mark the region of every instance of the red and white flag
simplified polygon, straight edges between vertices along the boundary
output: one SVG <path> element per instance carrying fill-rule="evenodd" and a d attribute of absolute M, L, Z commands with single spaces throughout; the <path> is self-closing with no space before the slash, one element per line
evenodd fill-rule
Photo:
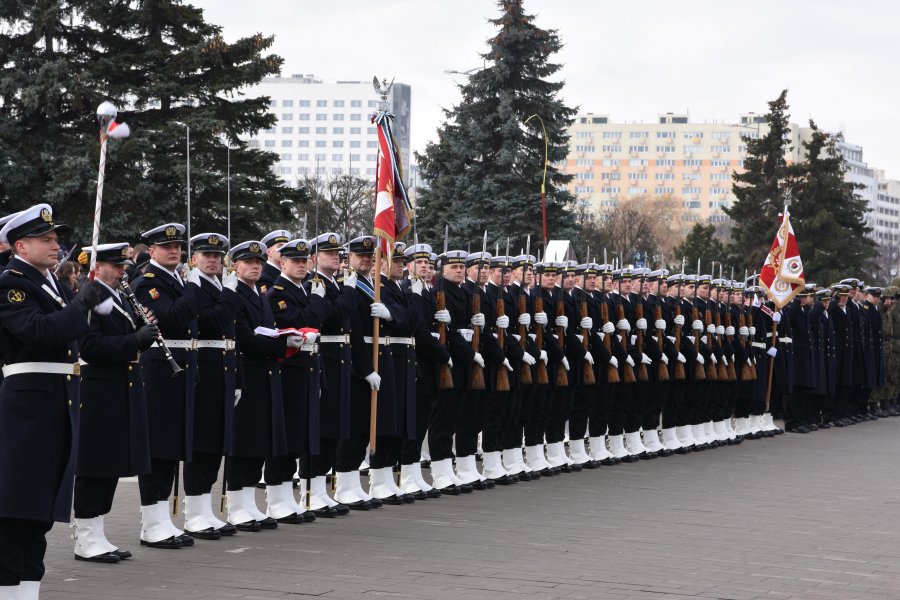
<path fill-rule="evenodd" d="M 760 273 L 760 284 L 765 290 L 769 298 L 779 310 L 787 304 L 804 288 L 805 280 L 802 263 L 796 238 L 789 219 L 789 211 L 785 209 L 783 219 Z"/>
<path fill-rule="evenodd" d="M 411 219 L 415 217 L 402 180 L 402 168 L 389 124 L 394 115 L 388 112 L 380 112 L 373 116 L 373 121 L 377 126 L 379 148 L 377 170 L 374 229 L 374 234 L 382 239 L 382 253 L 389 257 L 395 241 L 403 237 L 411 229 Z"/>

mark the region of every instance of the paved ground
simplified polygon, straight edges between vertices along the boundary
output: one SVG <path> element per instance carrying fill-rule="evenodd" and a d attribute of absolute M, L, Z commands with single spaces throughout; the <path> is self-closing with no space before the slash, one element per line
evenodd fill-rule
<path fill-rule="evenodd" d="M 259 599 L 316 597 L 327 598 L 506 598 L 725 599 L 900 599 L 900 419 L 889 419 L 806 435 L 789 434 L 705 452 L 595 470 L 402 507 L 392 507 L 299 526 L 281 525 L 277 531 L 237 536 L 176 551 L 146 550 L 136 544 L 139 518 L 136 483 L 122 483 L 107 529 L 110 540 L 135 552 L 135 559 L 109 566 L 73 561 L 68 528 L 59 525 L 51 532 L 43 599 Z"/>

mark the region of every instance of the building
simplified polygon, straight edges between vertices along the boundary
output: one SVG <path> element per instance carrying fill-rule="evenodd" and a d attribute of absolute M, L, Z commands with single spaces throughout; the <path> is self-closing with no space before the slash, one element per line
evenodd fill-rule
<path fill-rule="evenodd" d="M 885 273 L 889 273 L 893 277 L 900 276 L 900 181 L 886 178 L 884 171 L 877 170 L 877 198 L 875 210 L 871 214 L 870 226 L 874 228 L 873 234 L 879 247 L 880 257 L 879 265 Z"/>
<path fill-rule="evenodd" d="M 269 96 L 271 110 L 278 120 L 275 126 L 247 139 L 249 144 L 281 155 L 275 172 L 291 185 L 295 185 L 306 176 L 325 176 L 351 174 L 369 178 L 375 178 L 377 150 L 377 129 L 369 120 L 378 107 L 379 99 L 371 81 L 341 81 L 327 82 L 310 74 L 286 77 L 270 77 L 245 92 L 249 95 Z M 411 86 L 395 81 L 388 98 L 395 116 L 392 129 L 400 150 L 400 156 L 405 169 L 410 165 L 410 136 Z"/>

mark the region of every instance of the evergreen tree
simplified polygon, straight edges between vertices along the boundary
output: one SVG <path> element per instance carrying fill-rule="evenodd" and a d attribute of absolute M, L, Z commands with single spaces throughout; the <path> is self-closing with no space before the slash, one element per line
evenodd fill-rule
<path fill-rule="evenodd" d="M 778 213 L 784 209 L 785 191 L 789 192 L 797 170 L 787 163 L 785 154 L 791 151 L 788 106 L 786 98 L 788 90 L 784 90 L 777 99 L 769 102 L 769 111 L 765 117 L 769 129 L 766 135 L 757 139 L 744 136 L 747 152 L 744 162 L 744 172 L 733 172 L 733 193 L 737 199 L 730 207 L 724 208 L 724 212 L 732 219 L 733 227 L 728 252 L 734 265 L 746 267 L 752 271 L 758 270 L 764 262 L 779 222 Z"/>
<path fill-rule="evenodd" d="M 702 270 L 705 274 L 713 261 L 723 261 L 726 250 L 724 245 L 716 235 L 716 228 L 714 224 L 704 225 L 696 223 L 680 245 L 674 247 L 671 264 L 680 271 L 683 258 L 687 273 L 694 274 L 699 260 Z M 722 272 L 730 277 L 731 268 L 726 264 Z M 718 269 L 715 273 L 711 273 L 714 277 L 718 277 Z"/>
<path fill-rule="evenodd" d="M 14 24 L 0 36 L 0 99 L 0 209 L 6 214 L 38 201 L 50 201 L 61 218 L 74 226 L 73 241 L 89 240 L 93 212 L 99 150 L 95 109 L 102 100 L 111 100 L 122 110 L 119 120 L 130 124 L 133 136 L 108 145 L 101 240 L 135 239 L 140 231 L 166 221 L 186 221 L 186 127 L 190 127 L 192 232 L 226 230 L 226 153 L 231 145 L 232 241 L 256 237 L 275 225 L 284 225 L 297 214 L 296 202 L 304 202 L 302 191 L 288 187 L 271 170 L 279 157 L 248 146 L 239 136 L 274 126 L 275 118 L 268 112 L 268 98 L 246 98 L 239 90 L 279 71 L 282 59 L 265 53 L 273 39 L 259 34 L 227 44 L 219 27 L 204 21 L 202 10 L 177 0 L 42 0 L 36 3 L 3 3 L 1 19 Z"/>
<path fill-rule="evenodd" d="M 846 181 L 847 165 L 837 145 L 842 136 L 820 131 L 814 122 L 810 119 L 811 138 L 803 144 L 806 159 L 797 166 L 803 175 L 793 187 L 790 209 L 791 222 L 797 237 L 807 279 L 826 286 L 848 276 L 865 276 L 873 272 L 873 260 L 876 255 L 875 244 L 869 236 L 872 230 L 864 222 L 868 204 L 855 192 L 861 185 Z"/>
<path fill-rule="evenodd" d="M 550 59 L 563 46 L 556 31 L 540 29 L 534 23 L 534 16 L 525 13 L 522 0 L 498 0 L 501 16 L 491 21 L 499 30 L 489 41 L 490 49 L 483 57 L 486 67 L 472 75 L 460 88 L 463 101 L 445 113 L 446 120 L 438 130 L 438 140 L 428 144 L 423 154 L 416 156 L 429 187 L 422 187 L 418 207 L 420 239 L 442 243 L 445 224 L 449 224 L 450 247 L 464 247 L 470 242 L 480 249 L 481 233 L 487 227 L 492 247 L 497 240 L 503 246 L 509 236 L 512 248 L 525 247 L 526 234 L 531 234 L 533 251 L 537 251 L 541 233 L 540 189 L 544 165 L 544 140 L 540 122 L 536 118 L 525 124 L 529 115 L 539 115 L 546 127 L 549 163 L 546 180 L 548 232 L 550 238 L 570 238 L 575 235 L 576 225 L 572 210 L 576 199 L 563 186 L 573 178 L 560 172 L 552 165 L 566 159 L 568 152 L 567 129 L 573 121 L 575 110 L 565 105 L 558 95 L 564 83 L 549 80 L 561 67 Z"/>

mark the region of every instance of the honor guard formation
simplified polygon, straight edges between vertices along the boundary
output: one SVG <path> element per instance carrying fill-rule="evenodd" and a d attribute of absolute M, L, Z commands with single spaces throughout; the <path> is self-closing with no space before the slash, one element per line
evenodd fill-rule
<path fill-rule="evenodd" d="M 74 559 L 112 564 L 132 557 L 128 545 L 173 550 L 364 511 L 442 498 L 647 459 L 696 452 L 782 434 L 772 415 L 783 417 L 786 431 L 805 433 L 898 414 L 900 329 L 895 286 L 880 290 L 852 277 L 825 287 L 809 284 L 783 310 L 776 310 L 752 279 L 732 282 L 712 273 L 680 273 L 606 264 L 538 261 L 532 255 L 504 256 L 450 249 L 438 256 L 428 244 L 395 245 L 374 273 L 376 238 L 366 235 L 348 241 L 330 231 L 305 241 L 282 229 L 236 245 L 214 231 L 187 238 L 182 224 L 164 223 L 141 234 L 148 251 L 136 256 L 125 241 L 97 245 L 95 278 L 79 282 L 77 294 L 57 276 L 61 239 L 69 228 L 54 220 L 51 206 L 41 204 L 5 218 L 0 233 L 5 265 L 0 282 L 0 599 L 36 599 L 44 572 L 45 536 L 55 522 L 68 522 L 74 505 Z M 103 529 L 120 477 L 138 476 L 141 518 L 134 523 L 135 539 L 109 541 Z M 370 445 L 373 390 L 377 403 L 374 453 Z M 265 487 L 265 507 L 256 503 L 259 486 Z"/>

